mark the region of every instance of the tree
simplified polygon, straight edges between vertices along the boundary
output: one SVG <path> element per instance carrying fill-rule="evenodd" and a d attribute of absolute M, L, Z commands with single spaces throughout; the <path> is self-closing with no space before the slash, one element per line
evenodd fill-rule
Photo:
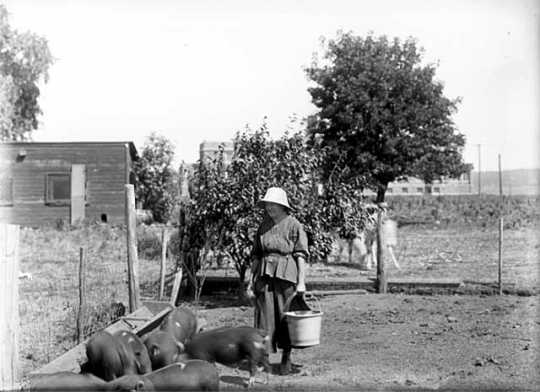
<path fill-rule="evenodd" d="M 0 127 L 1 141 L 21 141 L 30 140 L 32 131 L 38 128 L 38 117 L 42 112 L 38 103 L 40 92 L 38 85 L 42 78 L 46 83 L 48 79 L 48 70 L 53 61 L 46 39 L 29 32 L 19 32 L 11 28 L 8 22 L 8 12 L 4 5 L 0 4 Z"/>
<path fill-rule="evenodd" d="M 168 219 L 177 195 L 174 189 L 174 171 L 172 164 L 174 157 L 174 144 L 166 138 L 153 131 L 147 138 L 144 145 L 141 153 L 139 159 L 134 162 L 135 184 L 135 188 L 137 201 L 141 203 L 142 208 L 152 211 L 153 217 L 157 222 L 166 222 Z"/>
<path fill-rule="evenodd" d="M 416 40 L 408 39 L 403 42 L 396 38 L 391 42 L 384 36 L 376 37 L 369 35 L 364 38 L 340 32 L 335 40 L 330 40 L 326 46 L 322 62 L 315 61 L 305 72 L 314 84 L 308 90 L 312 97 L 312 101 L 320 111 L 308 120 L 308 131 L 311 143 L 319 145 L 325 153 L 324 178 L 353 183 L 359 188 L 370 187 L 377 191 L 377 202 L 382 202 L 389 182 L 416 176 L 429 183 L 441 176 L 457 177 L 467 169 L 461 157 L 466 137 L 457 132 L 451 116 L 456 110 L 459 99 L 452 100 L 444 96 L 442 83 L 434 79 L 436 67 L 432 64 L 422 65 L 423 50 L 417 48 Z"/>
<path fill-rule="evenodd" d="M 347 185 L 335 183 L 327 184 L 323 193 L 318 193 L 320 154 L 307 146 L 304 135 L 300 132 L 292 134 L 285 133 L 279 140 L 271 140 L 264 124 L 259 130 L 253 132 L 248 129 L 237 134 L 234 143 L 234 151 L 230 165 L 224 166 L 222 153 L 200 164 L 195 174 L 191 202 L 184 205 L 179 226 L 185 228 L 183 232 L 183 254 L 198 254 L 210 241 L 214 251 L 223 252 L 234 262 L 240 281 L 244 281 L 246 272 L 251 263 L 250 254 L 255 233 L 263 215 L 263 211 L 255 207 L 257 203 L 263 196 L 269 186 L 280 186 L 286 190 L 295 215 L 303 225 L 308 235 L 310 260 L 323 261 L 330 252 L 334 233 L 351 237 L 355 231 L 361 230 L 368 219 L 368 211 L 360 196 Z"/>

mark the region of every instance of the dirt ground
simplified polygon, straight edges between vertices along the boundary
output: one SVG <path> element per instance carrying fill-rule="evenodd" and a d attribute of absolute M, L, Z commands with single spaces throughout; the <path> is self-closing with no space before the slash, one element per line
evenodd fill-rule
<path fill-rule="evenodd" d="M 365 390 L 423 389 L 490 390 L 496 389 L 535 390 L 540 387 L 540 369 L 538 340 L 540 319 L 536 297 L 497 296 L 427 296 L 365 294 L 361 295 L 339 295 L 320 298 L 324 314 L 320 346 L 293 351 L 293 362 L 301 366 L 290 376 L 270 375 L 268 384 L 263 384 L 265 377 L 260 373 L 255 389 L 268 390 Z M 208 328 L 226 325 L 252 325 L 253 307 L 233 307 L 227 308 L 203 309 L 199 311 L 208 321 Z M 220 366 L 223 390 L 237 389 L 248 375 L 247 371 Z M 271 354 L 271 362 L 277 372 L 279 354 Z"/>

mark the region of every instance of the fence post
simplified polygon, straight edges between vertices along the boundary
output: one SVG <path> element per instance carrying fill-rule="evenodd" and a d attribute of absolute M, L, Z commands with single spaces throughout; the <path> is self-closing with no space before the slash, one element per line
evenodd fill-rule
<path fill-rule="evenodd" d="M 502 263 L 503 241 L 503 218 L 502 215 L 499 219 L 499 230 L 498 263 L 498 291 L 499 295 L 503 295 L 502 284 L 502 267 L 503 261 Z"/>
<path fill-rule="evenodd" d="M 377 216 L 377 293 L 387 293 L 387 284 L 385 267 L 384 258 L 384 253 L 385 245 L 383 225 L 384 219 L 384 208 L 386 207 L 386 203 L 379 203 L 379 208 Z"/>
<path fill-rule="evenodd" d="M 503 232 L 504 228 L 503 221 L 504 207 L 503 188 L 502 179 L 501 156 L 502 155 L 498 154 L 498 165 L 499 187 L 500 202 L 499 219 L 499 232 L 498 255 L 498 292 L 501 296 L 503 292 L 502 287 L 502 281 L 503 247 Z"/>
<path fill-rule="evenodd" d="M 180 288 L 181 283 L 182 279 L 182 270 L 180 267 L 175 274 L 173 286 L 171 294 L 170 303 L 172 306 L 176 306 L 176 302 Z"/>
<path fill-rule="evenodd" d="M 84 340 L 84 320 L 86 312 L 86 260 L 84 250 L 81 246 L 79 257 L 80 255 L 79 266 L 79 305 L 77 317 L 77 342 L 80 343 Z"/>
<path fill-rule="evenodd" d="M 19 226 L 15 225 L 0 224 L 0 347 L 0 390 L 12 390 L 17 389 L 18 373 L 18 330 L 19 318 L 18 314 L 19 248 Z"/>
<path fill-rule="evenodd" d="M 167 250 L 168 234 L 167 229 L 165 226 L 162 231 L 162 242 L 161 240 L 162 246 L 161 258 L 160 271 L 160 285 L 159 300 L 161 301 L 164 296 L 165 277 L 166 271 L 166 266 Z"/>
<path fill-rule="evenodd" d="M 139 306 L 139 297 L 138 264 L 136 229 L 136 218 L 135 201 L 134 186 L 131 184 L 125 184 L 125 220 L 127 232 L 128 285 L 129 305 L 129 313 L 134 312 Z"/>

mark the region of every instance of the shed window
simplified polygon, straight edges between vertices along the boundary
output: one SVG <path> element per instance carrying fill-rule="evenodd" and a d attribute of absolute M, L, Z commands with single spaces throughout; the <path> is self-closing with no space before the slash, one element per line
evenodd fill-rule
<path fill-rule="evenodd" d="M 71 188 L 70 177 L 70 173 L 62 174 L 55 173 L 53 174 L 47 174 L 46 191 L 46 202 L 53 204 L 69 204 L 71 195 L 70 194 Z"/>
<path fill-rule="evenodd" d="M 407 187 L 403 187 L 402 189 L 402 193 L 408 193 L 408 188 Z"/>
<path fill-rule="evenodd" d="M 419 187 L 416 188 L 416 189 L 418 193 L 423 193 L 424 189 Z"/>
<path fill-rule="evenodd" d="M 13 205 L 13 179 L 11 178 L 0 178 L 0 206 L 9 206 Z"/>
<path fill-rule="evenodd" d="M 434 188 L 434 193 L 440 193 L 440 187 L 434 187 L 433 190 Z"/>

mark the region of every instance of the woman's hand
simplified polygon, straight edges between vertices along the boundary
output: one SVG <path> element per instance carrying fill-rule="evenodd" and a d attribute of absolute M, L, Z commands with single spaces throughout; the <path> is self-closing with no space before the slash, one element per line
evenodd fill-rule
<path fill-rule="evenodd" d="M 253 281 L 250 279 L 246 288 L 246 293 L 247 297 L 251 299 L 256 297 L 255 296 L 253 289 Z"/>
<path fill-rule="evenodd" d="M 304 293 L 306 291 L 306 287 L 304 282 L 298 282 L 297 286 L 296 287 L 296 291 L 300 293 Z"/>

